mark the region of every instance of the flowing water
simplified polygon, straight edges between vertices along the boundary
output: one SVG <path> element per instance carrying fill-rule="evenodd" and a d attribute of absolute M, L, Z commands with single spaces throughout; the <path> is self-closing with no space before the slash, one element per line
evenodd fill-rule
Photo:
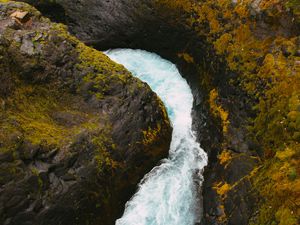
<path fill-rule="evenodd" d="M 203 168 L 207 163 L 207 155 L 200 147 L 192 130 L 192 122 L 191 113 L 193 101 L 193 97 L 190 89 L 186 81 L 182 77 L 174 64 L 162 58 L 155 54 L 140 50 L 122 49 L 118 49 L 105 52 L 111 59 L 125 66 L 132 74 L 148 84 L 158 95 L 164 103 L 173 126 L 172 142 L 170 147 L 168 159 L 164 159 L 160 165 L 152 169 L 143 179 L 139 184 L 139 188 L 135 195 L 126 204 L 125 211 L 122 217 L 116 221 L 116 225 L 193 225 L 199 221 L 201 213 L 201 205 L 199 201 L 199 185 L 202 181 L 202 172 Z"/>

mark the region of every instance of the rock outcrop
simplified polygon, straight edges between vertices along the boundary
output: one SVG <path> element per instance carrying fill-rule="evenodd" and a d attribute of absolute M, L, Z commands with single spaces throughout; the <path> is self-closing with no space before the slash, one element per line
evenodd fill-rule
<path fill-rule="evenodd" d="M 39 11 L 24 3 L 0 1 L 0 153 L 0 225 L 53 225 L 114 224 L 114 219 L 121 215 L 125 203 L 133 193 L 139 180 L 162 158 L 168 154 L 172 130 L 164 106 L 156 94 L 151 91 L 148 85 L 133 77 L 124 67 L 113 62 L 104 54 L 86 46 L 68 33 L 63 25 L 54 23 L 43 17 Z"/>

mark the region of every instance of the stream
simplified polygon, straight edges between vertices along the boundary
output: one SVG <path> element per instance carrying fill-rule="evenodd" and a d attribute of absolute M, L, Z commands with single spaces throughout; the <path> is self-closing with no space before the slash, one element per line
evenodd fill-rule
<path fill-rule="evenodd" d="M 192 119 L 191 115 L 193 103 L 193 97 L 189 86 L 174 64 L 162 58 L 156 54 L 147 52 L 142 50 L 122 49 L 116 49 L 105 52 L 111 59 L 123 65 L 136 77 L 147 83 L 157 95 L 161 98 L 165 105 L 173 127 L 172 141 L 169 152 L 169 157 L 162 160 L 160 164 L 151 170 L 141 181 L 135 194 L 126 204 L 124 213 L 122 217 L 116 221 L 116 225 L 193 225 L 201 220 L 201 215 L 202 211 L 201 206 L 200 189 L 203 178 L 202 175 L 203 169 L 207 163 L 207 155 L 197 142 L 195 134 L 192 128 Z"/>

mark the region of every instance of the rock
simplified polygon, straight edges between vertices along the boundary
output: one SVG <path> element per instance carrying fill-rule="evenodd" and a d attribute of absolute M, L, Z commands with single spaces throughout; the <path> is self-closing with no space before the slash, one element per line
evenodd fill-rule
<path fill-rule="evenodd" d="M 123 67 L 113 62 L 102 53 L 86 46 L 68 33 L 63 25 L 55 24 L 40 15 L 39 11 L 24 3 L 16 2 L 0 3 L 0 19 L 1 23 L 0 34 L 0 100 L 5 102 L 5 106 L 0 109 L 0 186 L 0 224 L 11 225 L 44 225 L 62 224 L 66 225 L 99 224 L 107 225 L 114 224 L 116 218 L 119 217 L 127 200 L 132 196 L 140 179 L 164 157 L 168 154 L 172 130 L 164 108 L 159 98 L 151 91 L 149 87 L 134 77 Z M 144 143 L 143 130 L 155 129 L 158 123 L 162 127 L 153 143 Z"/>

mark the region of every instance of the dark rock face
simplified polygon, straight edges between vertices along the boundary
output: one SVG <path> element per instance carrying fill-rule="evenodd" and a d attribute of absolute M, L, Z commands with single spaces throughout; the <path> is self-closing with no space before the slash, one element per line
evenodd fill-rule
<path fill-rule="evenodd" d="M 247 224 L 253 212 L 255 197 L 251 191 L 252 186 L 247 176 L 257 163 L 256 154 L 257 146 L 250 140 L 244 127 L 246 123 L 245 118 L 251 117 L 251 104 L 245 104 L 247 97 L 241 90 L 236 87 L 228 85 L 230 79 L 236 76 L 229 72 L 226 67 L 215 54 L 210 45 L 203 41 L 184 24 L 185 14 L 180 15 L 155 7 L 154 1 L 112 1 L 92 0 L 75 3 L 74 1 L 58 0 L 57 4 L 61 5 L 64 10 L 64 16 L 60 18 L 53 12 L 46 12 L 54 19 L 65 22 L 69 27 L 70 31 L 83 41 L 101 50 L 103 49 L 123 47 L 143 49 L 156 52 L 176 63 L 192 88 L 194 99 L 194 109 L 193 113 L 194 127 L 198 132 L 198 137 L 203 148 L 208 152 L 210 160 L 205 172 L 205 181 L 203 186 L 204 210 L 203 224 L 233 224 L 237 225 Z M 225 137 L 221 136 L 222 130 L 219 121 L 211 116 L 207 102 L 209 93 L 205 84 L 206 74 L 209 74 L 211 81 L 220 90 L 220 100 L 230 113 L 229 134 Z M 235 157 L 226 168 L 221 164 L 217 157 L 222 149 L 221 143 L 226 138 L 228 152 Z M 231 187 L 226 193 L 226 198 L 218 193 L 215 183 L 222 180 Z M 188 52 L 193 58 L 193 62 L 188 62 L 177 55 L 182 52 Z M 218 219 L 226 214 L 228 218 L 221 220 Z M 36 1 L 29 1 L 35 4 Z"/>
<path fill-rule="evenodd" d="M 62 224 L 66 225 L 101 224 L 105 225 L 114 224 L 114 220 L 121 214 L 125 203 L 133 193 L 137 183 L 159 160 L 167 155 L 172 131 L 164 108 L 160 100 L 147 85 L 136 79 L 123 67 L 116 64 L 103 54 L 84 45 L 66 32 L 65 28 L 42 17 L 38 11 L 26 4 L 13 2 L 9 3 L 0 3 L 0 104 L 0 225 L 49 225 Z M 147 140 L 143 132 L 155 131 L 157 135 L 151 140 Z M 24 13 L 26 17 L 21 17 Z"/>

